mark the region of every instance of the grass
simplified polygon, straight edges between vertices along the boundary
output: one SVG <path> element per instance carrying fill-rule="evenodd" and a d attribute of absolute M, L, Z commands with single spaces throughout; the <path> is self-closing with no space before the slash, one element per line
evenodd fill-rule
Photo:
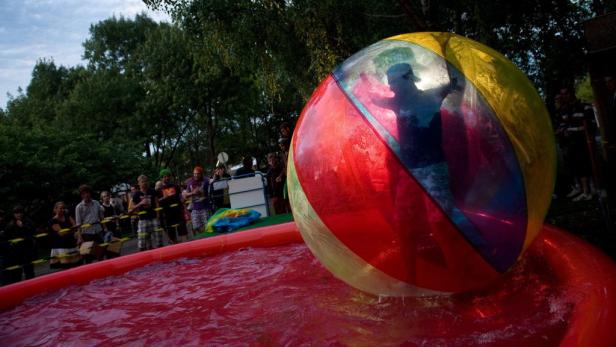
<path fill-rule="evenodd" d="M 260 227 L 284 223 L 288 222 L 293 221 L 293 217 L 290 213 L 288 214 L 276 215 L 262 218 L 252 224 L 239 229 L 230 233 L 247 230 Z M 210 237 L 225 234 L 230 234 L 228 233 L 219 233 L 215 232 L 211 233 L 205 232 L 194 235 L 193 239 L 198 239 Z"/>

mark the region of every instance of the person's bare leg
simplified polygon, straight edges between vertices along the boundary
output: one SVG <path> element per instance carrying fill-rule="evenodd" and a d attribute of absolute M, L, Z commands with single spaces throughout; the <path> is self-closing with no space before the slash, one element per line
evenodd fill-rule
<path fill-rule="evenodd" d="M 581 187 L 582 191 L 582 193 L 586 195 L 590 195 L 589 177 L 581 177 L 580 180 Z"/>
<path fill-rule="evenodd" d="M 590 181 L 588 177 L 581 177 L 580 180 L 580 184 L 581 194 L 574 198 L 572 201 L 576 202 L 579 201 L 587 201 L 592 199 L 592 193 L 590 189 Z"/>

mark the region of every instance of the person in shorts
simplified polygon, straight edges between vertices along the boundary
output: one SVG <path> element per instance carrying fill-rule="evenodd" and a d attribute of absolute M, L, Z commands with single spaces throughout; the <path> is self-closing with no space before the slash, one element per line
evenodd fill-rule
<path fill-rule="evenodd" d="M 196 166 L 193 171 L 193 176 L 187 183 L 187 187 L 183 194 L 184 199 L 190 200 L 192 228 L 194 234 L 204 232 L 209 216 L 210 205 L 208 199 L 209 179 L 203 175 L 203 168 L 199 166 Z"/>
<path fill-rule="evenodd" d="M 101 222 L 104 217 L 104 210 L 98 201 L 92 199 L 92 190 L 90 186 L 86 185 L 81 185 L 79 188 L 80 195 L 83 200 L 75 207 L 75 217 L 76 223 L 80 228 L 80 243 L 83 242 L 93 241 L 99 244 L 103 242 L 102 235 L 103 228 L 102 227 Z"/>
<path fill-rule="evenodd" d="M 158 222 L 156 209 L 159 205 L 155 190 L 150 188 L 148 176 L 140 175 L 138 181 L 139 190 L 134 193 L 132 198 L 133 208 L 129 212 L 138 216 L 138 247 L 140 251 L 151 249 L 154 247 L 162 247 L 162 233 Z"/>

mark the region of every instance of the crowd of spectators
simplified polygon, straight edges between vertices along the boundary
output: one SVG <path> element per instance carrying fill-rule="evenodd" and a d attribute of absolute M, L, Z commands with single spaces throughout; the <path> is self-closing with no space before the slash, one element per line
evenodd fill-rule
<path fill-rule="evenodd" d="M 137 184 L 131 186 L 129 191 L 116 192 L 115 197 L 107 190 L 101 192 L 98 200 L 94 198 L 94 191 L 87 183 L 79 186 L 80 201 L 72 210 L 62 201 L 56 201 L 46 225 L 38 226 L 26 216 L 24 206 L 15 206 L 10 217 L 5 220 L 5 213 L 0 210 L 0 265 L 1 281 L 4 285 L 35 277 L 34 264 L 47 260 L 47 256 L 40 253 L 49 248 L 48 260 L 50 268 L 67 268 L 120 255 L 110 250 L 110 245 L 136 236 L 139 251 L 162 247 L 165 243 L 172 244 L 188 241 L 190 233 L 197 234 L 205 230 L 209 218 L 217 209 L 230 207 L 226 181 L 232 178 L 223 162 L 218 163 L 208 176 L 201 166 L 195 166 L 191 177 L 183 181 L 175 181 L 171 169 L 163 168 L 159 173 L 159 180 L 153 184 L 149 177 L 143 174 L 137 177 Z M 241 167 L 235 171 L 234 178 L 254 176 L 257 168 L 262 170 L 267 181 L 267 190 L 273 210 L 277 214 L 290 213 L 290 208 L 286 195 L 286 159 L 290 142 L 291 131 L 288 123 L 283 123 L 280 129 L 281 137 L 278 141 L 281 151 L 267 154 L 267 168 L 255 167 L 252 156 L 244 156 Z"/>

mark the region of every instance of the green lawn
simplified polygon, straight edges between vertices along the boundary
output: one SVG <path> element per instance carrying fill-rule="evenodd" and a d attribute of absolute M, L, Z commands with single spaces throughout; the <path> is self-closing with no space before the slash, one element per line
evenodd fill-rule
<path fill-rule="evenodd" d="M 288 222 L 293 221 L 293 217 L 290 213 L 288 214 L 276 215 L 263 218 L 259 219 L 259 220 L 252 224 L 239 229 L 233 232 L 243 231 L 245 230 L 272 225 L 284 223 Z M 228 233 L 218 233 L 214 232 L 212 233 L 204 232 L 195 235 L 193 239 L 197 239 L 210 237 L 225 234 L 230 234 Z"/>

